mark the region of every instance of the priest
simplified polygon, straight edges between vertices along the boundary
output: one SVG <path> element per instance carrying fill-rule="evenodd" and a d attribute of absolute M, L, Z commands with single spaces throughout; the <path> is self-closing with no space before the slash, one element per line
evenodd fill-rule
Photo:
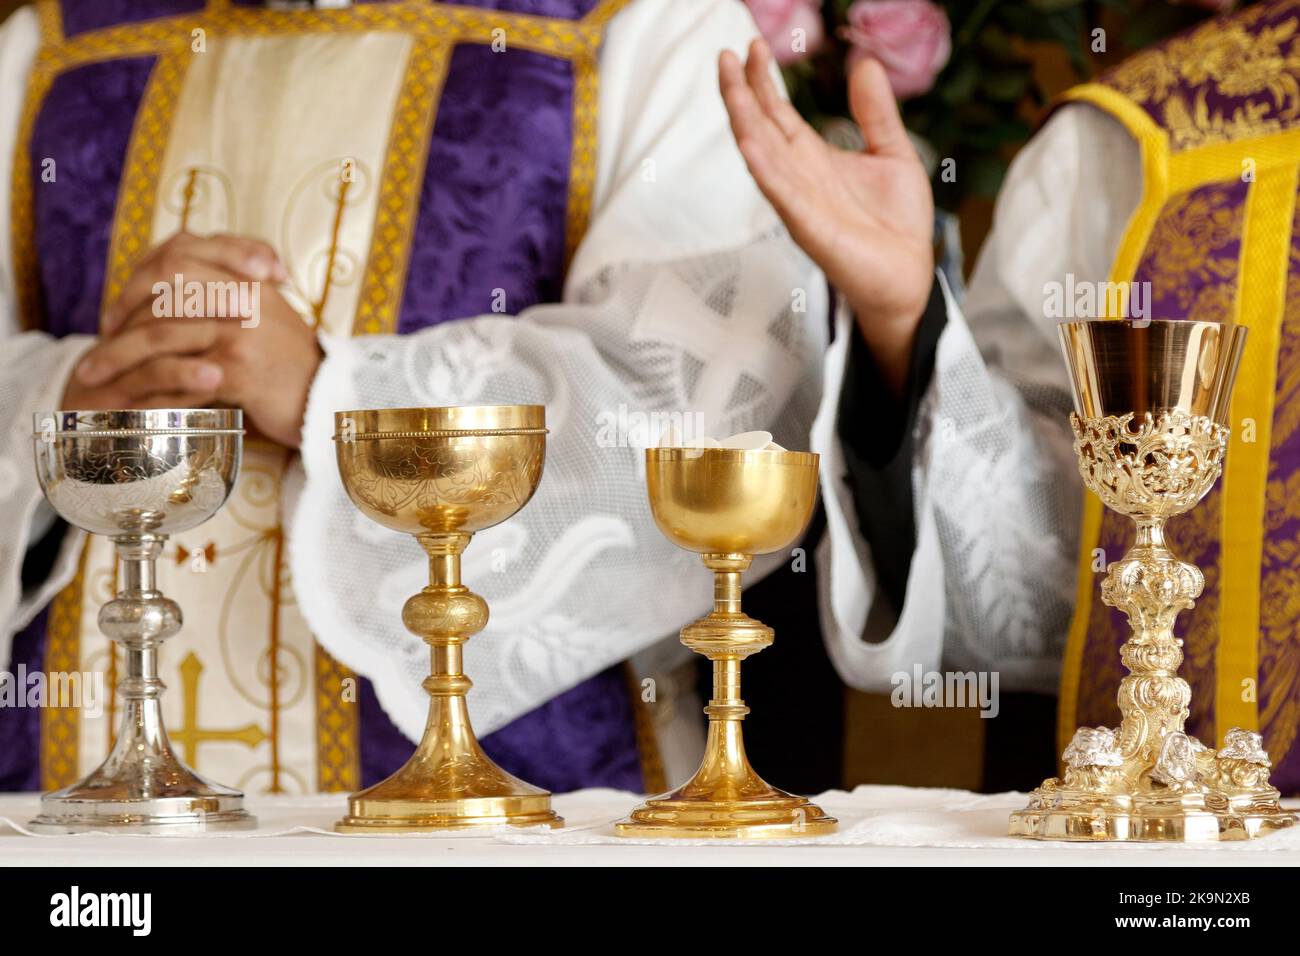
<path fill-rule="evenodd" d="M 13 14 L 0 33 L 0 392 L 0 670 L 106 671 L 112 681 L 122 663 L 94 621 L 115 583 L 110 543 L 64 527 L 44 505 L 30 463 L 31 414 L 39 409 L 240 405 L 250 429 L 239 483 L 216 519 L 170 540 L 159 585 L 184 608 L 187 627 L 163 652 L 166 720 L 179 752 L 201 773 L 257 793 L 357 789 L 401 765 L 424 726 L 427 649 L 399 626 L 402 600 L 421 586 L 426 564 L 417 547 L 364 521 L 345 498 L 330 441 L 335 410 L 367 407 L 528 402 L 548 405 L 548 464 L 538 495 L 516 519 L 482 534 L 465 558 L 465 576 L 491 603 L 492 623 L 467 646 L 471 711 L 486 750 L 510 772 L 557 791 L 598 784 L 641 791 L 691 771 L 702 739 L 688 652 L 661 640 L 711 605 L 696 563 L 657 533 L 645 502 L 641 450 L 656 435 L 607 425 L 665 412 L 715 435 L 767 428 L 787 447 L 804 447 L 819 396 L 827 301 L 824 282 L 758 191 L 730 137 L 721 97 L 707 95 L 718 50 L 742 47 L 757 31 L 738 0 L 464 0 L 263 5 L 245 0 L 155 0 L 136 4 L 42 0 Z M 101 718 L 69 708 L 0 711 L 0 789 L 53 788 L 76 780 L 104 758 L 117 717 L 110 706 Z M 241 315 L 173 292 L 193 281 L 251 291 Z"/>
<path fill-rule="evenodd" d="M 1169 524 L 1170 547 L 1205 571 L 1206 591 L 1177 621 L 1194 699 L 1188 731 L 1210 743 L 1236 725 L 1261 732 L 1274 768 L 1272 780 L 1284 793 L 1300 794 L 1300 627 L 1297 467 L 1300 456 L 1300 255 L 1295 138 L 1300 109 L 1300 2 L 1273 0 L 1212 21 L 1134 56 L 1112 72 L 1071 91 L 1013 163 L 962 308 L 930 274 L 928 192 L 879 65 L 866 60 L 851 74 L 851 103 L 868 145 L 858 156 L 825 145 L 771 88 L 761 43 L 744 64 L 724 53 L 719 72 L 735 134 L 751 171 L 798 241 L 826 271 L 841 300 L 826 393 L 869 398 L 873 381 L 888 386 L 876 404 L 857 403 L 854 416 L 820 416 L 813 447 L 823 453 L 824 496 L 830 532 L 822 544 L 824 625 L 831 655 L 845 681 L 867 690 L 889 690 L 892 675 L 912 668 L 999 671 L 1002 685 L 1043 703 L 1059 689 L 1058 747 L 1080 726 L 1114 725 L 1126 620 L 1100 603 L 1100 573 L 1131 541 L 1131 523 L 1082 496 L 1067 421 L 1071 398 L 1056 335 L 1063 289 L 1129 284 L 1131 317 L 1242 322 L 1252 330 L 1233 405 L 1240 415 L 1223 477 L 1202 505 Z M 1117 317 L 1103 295 L 1092 295 L 1093 307 L 1069 318 Z"/>

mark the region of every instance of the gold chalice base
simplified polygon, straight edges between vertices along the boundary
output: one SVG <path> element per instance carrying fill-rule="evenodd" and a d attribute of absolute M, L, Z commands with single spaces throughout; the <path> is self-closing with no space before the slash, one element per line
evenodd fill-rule
<path fill-rule="evenodd" d="M 523 782 L 505 772 L 480 751 L 434 763 L 423 747 L 409 762 L 389 778 L 348 798 L 349 813 L 334 826 L 338 833 L 396 833 L 503 826 L 563 826 L 562 818 L 552 810 L 550 793 Z"/>

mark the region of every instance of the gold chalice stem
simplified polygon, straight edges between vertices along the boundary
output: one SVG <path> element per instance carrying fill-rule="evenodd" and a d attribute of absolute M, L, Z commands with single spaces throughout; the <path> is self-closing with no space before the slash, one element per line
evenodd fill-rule
<path fill-rule="evenodd" d="M 485 600 L 460 583 L 461 557 L 472 535 L 461 532 L 429 532 L 415 536 L 429 557 L 429 585 L 406 601 L 401 615 L 406 628 L 430 645 L 430 674 L 421 684 L 431 698 L 423 739 L 408 762 L 388 779 L 349 798 L 349 815 L 335 827 L 342 832 L 408 831 L 489 826 L 561 825 L 562 821 L 551 808 L 549 792 L 522 782 L 497 766 L 479 746 L 468 713 L 466 695 L 473 685 L 463 670 L 463 645 L 486 626 L 489 613 Z"/>
<path fill-rule="evenodd" d="M 486 602 L 460 583 L 461 556 L 472 535 L 461 533 L 430 533 L 416 536 L 429 558 L 429 585 L 405 603 L 402 614 L 405 626 L 430 646 L 431 672 L 422 685 L 431 698 L 426 730 L 420 750 L 426 757 L 453 766 L 468 757 L 481 757 L 486 760 L 472 731 L 465 696 L 473 685 L 463 671 L 463 647 L 469 638 L 487 625 L 489 611 Z"/>

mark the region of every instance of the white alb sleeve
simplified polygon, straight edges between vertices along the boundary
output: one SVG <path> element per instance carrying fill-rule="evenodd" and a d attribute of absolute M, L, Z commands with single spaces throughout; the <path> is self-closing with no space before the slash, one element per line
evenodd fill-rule
<path fill-rule="evenodd" d="M 1010 169 L 963 308 L 945 291 L 948 321 L 938 344 L 933 378 L 918 415 L 913 476 L 916 539 L 903 607 L 896 615 L 881 607 L 870 547 L 861 539 L 836 434 L 835 412 L 849 335 L 857 334 L 850 315 L 841 312 L 828 358 L 826 397 L 814 428 L 813 449 L 823 454 L 823 492 L 830 530 L 820 552 L 822 620 L 829 651 L 843 679 L 862 690 L 888 691 L 895 673 L 922 670 L 997 670 L 1004 689 L 1054 692 L 1074 597 L 1076 544 L 1082 496 L 1067 421 L 1071 403 L 1055 325 L 1044 303 L 1048 283 L 1104 281 L 1126 224 L 1141 195 L 1141 166 L 1136 145 L 1121 125 L 1088 105 L 1063 107 L 1019 154 Z"/>
<path fill-rule="evenodd" d="M 45 504 L 34 472 L 32 450 L 32 413 L 57 408 L 70 370 L 91 342 L 88 336 L 70 336 L 57 340 L 42 332 L 22 332 L 15 290 L 10 227 L 12 198 L 9 192 L 20 118 L 29 76 L 39 44 L 39 27 L 34 9 L 23 6 L 0 25 L 0 185 L 0 282 L 0 671 L 8 667 L 12 638 L 74 573 L 74 554 L 82 538 L 78 532 L 66 534 L 61 555 L 48 579 L 24 593 L 21 568 L 28 549 L 50 523 L 52 513 Z"/>
<path fill-rule="evenodd" d="M 515 317 L 484 315 L 440 324 L 412 335 L 331 340 L 309 400 L 302 445 L 305 475 L 288 533 L 295 590 L 307 622 L 330 653 L 374 681 L 382 705 L 407 736 L 418 738 L 426 718 L 428 647 L 401 627 L 400 608 L 427 580 L 427 561 L 416 543 L 378 527 L 349 504 L 338 478 L 332 440 L 334 411 L 350 408 L 544 402 L 550 431 L 544 475 L 535 498 L 513 519 L 477 535 L 463 557 L 463 579 L 491 605 L 488 628 L 466 645 L 466 669 L 476 684 L 468 702 L 478 732 L 489 733 L 591 675 L 661 639 L 710 607 L 711 583 L 696 557 L 671 546 L 654 526 L 645 497 L 642 448 L 657 437 L 641 429 L 650 413 L 676 414 L 715 435 L 763 427 L 790 448 L 805 447 L 818 398 L 827 323 L 825 281 L 787 236 L 752 182 L 731 137 L 716 80 L 716 58 L 722 48 L 742 49 L 755 32 L 749 14 L 734 0 L 638 0 L 612 20 L 602 54 L 598 164 L 593 219 L 567 278 L 563 302 L 529 309 Z M 783 557 L 777 554 L 756 569 L 753 580 Z"/>

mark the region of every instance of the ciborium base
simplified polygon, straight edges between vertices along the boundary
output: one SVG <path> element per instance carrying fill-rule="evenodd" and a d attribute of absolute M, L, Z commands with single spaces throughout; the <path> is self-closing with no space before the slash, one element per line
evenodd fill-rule
<path fill-rule="evenodd" d="M 615 826 L 619 836 L 650 838 L 789 839 L 835 832 L 838 822 L 806 798 L 785 793 L 769 787 L 766 792 L 748 795 L 743 799 L 722 799 L 692 791 L 690 784 L 669 794 L 651 799 Z"/>
<path fill-rule="evenodd" d="M 1236 800 L 1207 789 L 1200 792 L 1165 796 L 1153 794 L 1099 794 L 1083 791 L 1060 790 L 1046 786 L 1035 792 L 1035 805 L 1011 815 L 1010 835 L 1043 840 L 1083 842 L 1203 843 L 1254 839 L 1297 824 L 1297 816 L 1281 808 L 1274 798 Z"/>

